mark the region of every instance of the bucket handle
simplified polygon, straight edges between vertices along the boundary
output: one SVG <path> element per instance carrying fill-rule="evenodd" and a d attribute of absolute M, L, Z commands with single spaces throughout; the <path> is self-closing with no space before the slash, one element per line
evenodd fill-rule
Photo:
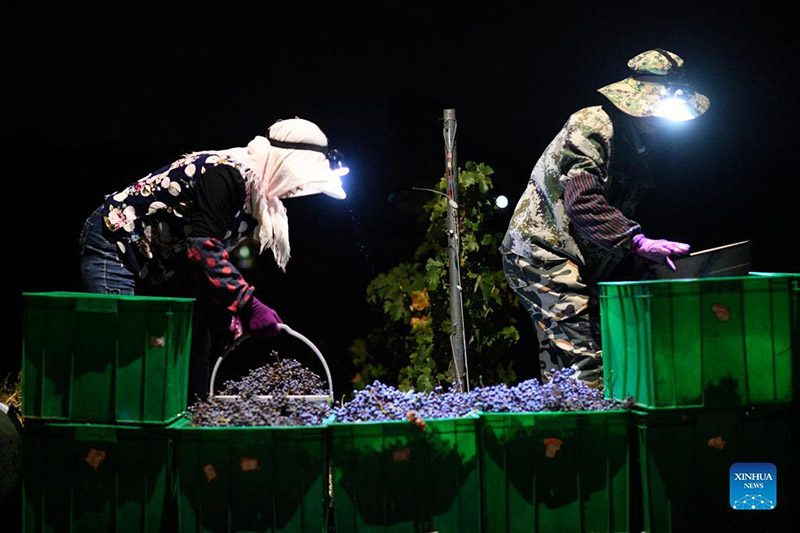
<path fill-rule="evenodd" d="M 329 368 L 325 359 L 319 350 L 308 338 L 284 324 L 278 324 L 278 328 L 280 332 L 284 332 L 300 340 L 308 346 L 318 358 L 322 365 L 325 371 L 329 387 L 329 401 L 333 403 L 334 395 L 331 374 Z M 210 380 L 209 401 L 214 399 L 215 382 L 218 370 L 224 358 L 228 356 L 233 350 L 250 337 L 247 335 L 243 335 L 230 344 L 220 356 L 215 363 Z"/>

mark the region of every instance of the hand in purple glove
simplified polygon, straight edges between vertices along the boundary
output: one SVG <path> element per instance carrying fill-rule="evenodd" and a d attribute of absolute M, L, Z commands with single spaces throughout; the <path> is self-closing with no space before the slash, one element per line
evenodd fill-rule
<path fill-rule="evenodd" d="M 682 255 L 686 253 L 690 250 L 690 246 L 687 244 L 660 239 L 649 239 L 642 234 L 638 234 L 633 237 L 633 249 L 636 254 L 657 262 L 665 262 L 670 269 L 674 272 L 676 268 L 669 255 Z"/>
<path fill-rule="evenodd" d="M 277 335 L 279 331 L 278 325 L 284 323 L 275 311 L 261 302 L 253 296 L 250 301 L 250 305 L 242 313 L 242 319 L 244 332 L 256 337 L 265 337 Z"/>

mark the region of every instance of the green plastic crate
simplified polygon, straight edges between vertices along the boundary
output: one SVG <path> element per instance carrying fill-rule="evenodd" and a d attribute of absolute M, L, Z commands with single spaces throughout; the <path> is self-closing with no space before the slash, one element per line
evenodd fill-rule
<path fill-rule="evenodd" d="M 285 427 L 192 427 L 187 419 L 181 419 L 168 427 L 176 445 L 177 501 L 179 530 L 183 532 L 296 531 L 320 532 L 326 530 L 328 506 L 328 482 L 326 458 L 326 434 L 324 426 Z"/>
<path fill-rule="evenodd" d="M 164 428 L 45 423 L 28 420 L 25 427 L 24 446 L 23 509 L 23 531 L 27 533 L 71 531 L 104 531 L 161 532 L 175 531 L 171 477 L 171 446 Z"/>
<path fill-rule="evenodd" d="M 331 464 L 333 488 L 334 527 L 337 533 L 359 531 L 408 532 L 449 531 L 460 532 L 481 531 L 481 514 L 477 416 L 468 418 L 428 420 L 426 430 L 406 421 L 347 423 L 333 423 L 328 428 L 331 441 Z"/>
<path fill-rule="evenodd" d="M 800 273 L 784 273 L 762 272 L 754 272 L 756 271 L 747 273 L 751 276 L 779 277 L 787 277 L 795 279 L 800 279 Z"/>
<path fill-rule="evenodd" d="M 632 396 L 637 406 L 647 408 L 705 406 L 710 407 L 728 407 L 789 402 L 795 398 L 800 367 L 798 342 L 800 335 L 798 286 L 800 275 L 777 275 L 727 278 L 610 283 L 600 283 L 600 294 L 606 398 L 623 399 Z"/>
<path fill-rule="evenodd" d="M 795 477 L 797 457 L 797 408 L 793 405 L 718 410 L 704 409 L 671 409 L 635 413 L 638 434 L 645 530 L 649 532 L 688 531 L 788 531 L 797 518 L 797 481 Z M 771 463 L 776 465 L 778 500 L 774 510 L 738 511 L 730 507 L 730 468 L 734 463 L 750 463 Z"/>
<path fill-rule="evenodd" d="M 484 518 L 484 531 L 497 532 L 568 531 L 573 532 L 604 532 L 631 531 L 630 488 L 629 411 L 596 411 L 592 412 L 553 412 L 513 414 L 481 414 L 481 471 Z"/>
<path fill-rule="evenodd" d="M 117 424 L 164 424 L 176 418 L 186 408 L 193 308 L 192 299 L 158 298 L 55 292 L 55 293 L 24 293 L 23 404 L 23 413 L 26 419 Z"/>

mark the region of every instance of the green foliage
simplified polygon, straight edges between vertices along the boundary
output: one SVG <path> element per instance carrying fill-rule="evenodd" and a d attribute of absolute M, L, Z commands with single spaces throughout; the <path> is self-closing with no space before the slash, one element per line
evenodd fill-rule
<path fill-rule="evenodd" d="M 376 277 L 367 288 L 367 303 L 381 310 L 380 321 L 364 339 L 357 339 L 349 349 L 358 372 L 352 382 L 357 388 L 378 379 L 391 383 L 396 375 L 399 388 L 429 391 L 438 384 L 447 385 L 453 382 L 449 296 L 447 219 L 447 199 L 435 194 L 423 207 L 428 223 L 425 239 L 416 250 L 412 261 L 403 263 Z M 462 293 L 470 375 L 474 382 L 479 376 L 484 384 L 517 381 L 513 366 L 505 353 L 520 339 L 511 310 L 519 304 L 512 291 L 507 288 L 498 251 L 503 235 L 489 229 L 498 213 L 491 194 L 493 170 L 488 165 L 469 162 L 460 172 L 458 197 L 459 201 L 460 258 Z M 435 187 L 443 193 L 446 189 L 446 181 L 443 177 Z"/>

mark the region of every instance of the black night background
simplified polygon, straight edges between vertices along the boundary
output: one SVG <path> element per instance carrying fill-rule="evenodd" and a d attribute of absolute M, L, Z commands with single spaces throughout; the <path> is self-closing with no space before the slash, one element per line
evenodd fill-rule
<path fill-rule="evenodd" d="M 190 151 L 243 146 L 279 118 L 303 117 L 319 124 L 353 169 L 344 184 L 349 196 L 342 203 L 322 196 L 287 201 L 293 254 L 286 275 L 279 272 L 268 252 L 247 275 L 261 300 L 275 308 L 286 322 L 318 343 L 333 367 L 338 395 L 347 391 L 353 368 L 346 348 L 367 330 L 371 312 L 365 301 L 365 285 L 378 273 L 408 258 L 424 234 L 415 209 L 428 199 L 411 187 L 431 187 L 443 173 L 442 109 L 457 110 L 459 162 L 485 162 L 495 169 L 496 192 L 509 197 L 505 225 L 538 157 L 572 112 L 601 101 L 596 89 L 627 76 L 626 60 L 643 51 L 660 46 L 684 57 L 688 77 L 712 102 L 708 114 L 671 135 L 659 160 L 657 190 L 642 205 L 637 216 L 648 236 L 689 242 L 696 250 L 752 238 L 755 246 L 753 270 L 797 273 L 798 197 L 793 136 L 798 123 L 795 89 L 788 77 L 797 67 L 794 23 L 788 8 L 762 3 L 559 3 L 548 8 L 520 2 L 494 2 L 475 7 L 439 2 L 326 2 L 193 6 L 188 11 L 127 7 L 78 8 L 65 4 L 54 7 L 3 7 L 5 192 L 6 305 L 12 333 L 0 365 L 0 375 L 16 374 L 21 362 L 22 291 L 79 290 L 77 238 L 84 220 L 105 196 Z M 520 359 L 535 358 L 528 319 L 521 315 Z"/>

